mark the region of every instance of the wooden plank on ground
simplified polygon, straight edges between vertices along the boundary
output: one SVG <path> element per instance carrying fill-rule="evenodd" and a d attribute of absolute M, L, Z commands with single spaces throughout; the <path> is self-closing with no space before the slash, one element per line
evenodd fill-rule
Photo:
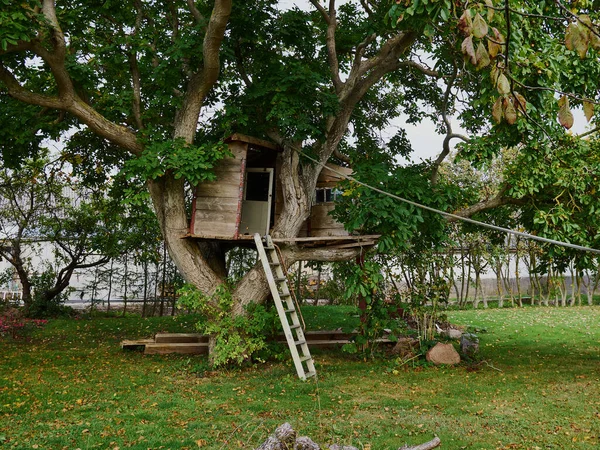
<path fill-rule="evenodd" d="M 157 333 L 153 342 L 158 343 L 191 343 L 208 342 L 208 336 L 197 333 Z"/>
<path fill-rule="evenodd" d="M 137 347 L 141 347 L 146 345 L 150 343 L 154 343 L 154 339 L 140 339 L 136 340 L 123 340 L 121 343 L 121 348 L 124 349 L 131 349 Z"/>
<path fill-rule="evenodd" d="M 180 354 L 208 354 L 208 343 L 201 342 L 203 343 L 150 343 L 145 346 L 145 354 L 169 354 L 173 353 Z"/>

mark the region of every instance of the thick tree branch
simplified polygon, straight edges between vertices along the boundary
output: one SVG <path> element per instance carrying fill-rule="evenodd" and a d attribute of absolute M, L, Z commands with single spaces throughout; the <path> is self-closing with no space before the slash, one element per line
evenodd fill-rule
<path fill-rule="evenodd" d="M 412 68 L 417 70 L 426 75 L 437 78 L 441 78 L 443 76 L 437 71 L 429 68 L 412 60 L 403 61 L 399 64 L 398 68 Z"/>
<path fill-rule="evenodd" d="M 236 66 L 241 77 L 246 87 L 249 87 L 253 84 L 248 76 L 244 66 L 244 62 L 242 53 L 239 40 L 234 44 L 234 51 Z"/>
<path fill-rule="evenodd" d="M 336 148 L 333 153 L 334 156 L 341 161 L 342 161 L 348 164 L 351 164 L 351 162 L 350 158 L 346 155 L 340 152 L 338 148 Z"/>
<path fill-rule="evenodd" d="M 137 129 L 141 131 L 144 127 L 142 119 L 141 108 L 141 77 L 137 59 L 137 55 L 134 51 L 128 54 L 132 80 L 132 85 L 133 93 L 132 106 L 134 119 Z"/>
<path fill-rule="evenodd" d="M 468 138 L 459 134 L 453 133 L 451 121 L 448 116 L 448 108 L 451 91 L 457 76 L 457 68 L 455 65 L 454 68 L 453 75 L 448 80 L 443 100 L 441 111 L 442 118 L 446 127 L 446 135 L 444 139 L 442 151 L 434 163 L 430 178 L 431 184 L 435 185 L 438 180 L 440 166 L 450 152 L 450 141 L 454 138 L 458 138 L 468 142 Z"/>
<path fill-rule="evenodd" d="M 23 88 L 11 72 L 0 62 L 0 80 L 6 87 L 10 96 L 20 101 L 30 104 L 55 109 L 66 109 L 67 106 L 65 101 L 58 98 L 35 93 Z"/>
<path fill-rule="evenodd" d="M 332 77 L 332 79 L 336 92 L 340 92 L 343 86 L 343 84 L 340 78 L 339 69 L 339 63 L 338 59 L 335 39 L 335 35 L 337 24 L 335 5 L 335 0 L 330 0 L 329 5 L 329 21 L 326 38 L 328 55 L 328 61 Z"/>
<path fill-rule="evenodd" d="M 310 2 L 320 13 L 328 25 L 330 23 L 330 19 L 328 13 L 324 7 L 319 3 L 319 0 L 310 0 Z"/>
<path fill-rule="evenodd" d="M 494 197 L 479 202 L 466 208 L 453 212 L 456 215 L 462 217 L 470 217 L 480 212 L 506 205 L 522 205 L 526 203 L 527 199 L 515 199 L 504 195 L 509 187 L 505 185 L 501 188 L 499 193 Z M 447 217 L 448 222 L 454 222 L 459 220 L 451 217 Z"/>
<path fill-rule="evenodd" d="M 343 86 L 339 73 L 339 61 L 337 56 L 337 52 L 335 38 L 335 34 L 337 26 L 337 22 L 335 4 L 335 0 L 329 0 L 329 11 L 326 11 L 324 7 L 319 3 L 319 0 L 310 0 L 311 4 L 320 12 L 327 25 L 326 40 L 326 44 L 328 56 L 328 62 L 335 90 L 339 93 Z"/>
<path fill-rule="evenodd" d="M 360 43 L 357 45 L 354 58 L 352 71 L 357 71 L 359 68 L 362 61 L 362 58 L 366 49 L 377 37 L 377 33 L 373 33 L 368 36 Z"/>
<path fill-rule="evenodd" d="M 193 0 L 187 0 L 188 7 L 192 15 L 198 24 L 202 24 L 206 21 L 205 20 L 203 16 L 200 12 L 195 5 L 195 1 Z"/>
<path fill-rule="evenodd" d="M 232 0 L 215 0 L 215 2 L 205 35 L 203 43 L 203 65 L 202 70 L 191 77 L 181 108 L 176 118 L 174 138 L 184 138 L 186 142 L 191 143 L 194 137 L 200 112 L 204 99 L 217 80 L 220 72 L 220 60 L 219 53 L 231 11 Z"/>

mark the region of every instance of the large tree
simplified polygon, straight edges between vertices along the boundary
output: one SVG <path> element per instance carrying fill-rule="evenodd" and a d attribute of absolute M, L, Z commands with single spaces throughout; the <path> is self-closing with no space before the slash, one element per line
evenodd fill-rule
<path fill-rule="evenodd" d="M 463 156 L 481 165 L 504 147 L 516 147 L 523 155 L 553 146 L 573 120 L 568 104 L 585 104 L 586 113 L 593 115 L 599 80 L 597 10 L 589 0 L 533 2 L 525 0 L 454 2 L 447 0 L 365 0 L 345 2 L 310 0 L 309 10 L 281 9 L 275 0 L 237 1 L 229 0 L 62 2 L 32 0 L 4 3 L 0 15 L 0 87 L 5 159 L 15 161 L 15 155 L 35 151 L 33 140 L 71 130 L 65 139 L 86 134 L 76 147 L 82 159 L 105 157 L 96 149 L 109 147 L 126 159 L 142 160 L 143 164 L 129 164 L 145 181 L 171 256 L 186 280 L 209 294 L 223 281 L 223 250 L 219 242 L 202 243 L 182 238 L 190 224 L 186 204 L 186 181 L 201 182 L 207 175 L 185 172 L 193 158 L 201 158 L 207 168 L 224 155 L 217 141 L 233 130 L 273 140 L 282 147 L 280 181 L 285 205 L 272 230 L 275 237 L 295 237 L 310 212 L 312 196 L 322 163 L 392 162 L 397 155 L 408 153 L 403 130 L 386 142 L 380 132 L 403 113 L 412 122 L 432 118 L 445 138 L 438 159 L 422 166 L 421 198 L 429 190 L 437 201 L 444 194 L 438 167 L 448 156 L 452 139 L 464 141 Z M 493 196 L 469 205 L 440 202 L 466 216 L 505 204 L 534 202 L 536 192 L 516 192 L 507 183 Z M 247 303 L 264 299 L 268 289 L 258 265 L 236 284 L 234 310 L 240 312 Z M 305 250 L 290 245 L 283 250 L 288 263 L 300 259 L 327 260 L 352 258 L 354 251 Z M 451 115 L 457 115 L 471 137 L 453 133 Z M 23 125 L 15 129 L 8 124 L 17 121 Z"/>

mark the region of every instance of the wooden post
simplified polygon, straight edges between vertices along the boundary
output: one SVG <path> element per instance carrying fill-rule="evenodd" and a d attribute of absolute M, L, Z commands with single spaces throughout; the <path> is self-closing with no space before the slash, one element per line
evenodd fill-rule
<path fill-rule="evenodd" d="M 365 298 L 359 294 L 358 299 L 358 306 L 361 312 L 360 318 L 362 324 L 366 323 L 367 319 L 366 314 L 367 304 Z M 365 255 L 362 248 L 360 253 L 356 259 L 357 264 L 364 270 L 364 259 Z"/>

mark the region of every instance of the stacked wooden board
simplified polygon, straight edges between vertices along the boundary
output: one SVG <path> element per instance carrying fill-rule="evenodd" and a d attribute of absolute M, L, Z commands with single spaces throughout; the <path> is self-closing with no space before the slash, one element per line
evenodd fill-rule
<path fill-rule="evenodd" d="M 194 333 L 158 333 L 151 339 L 125 340 L 121 342 L 121 349 L 144 349 L 144 354 L 168 354 L 172 353 L 183 354 L 208 354 L 208 336 Z M 335 330 L 331 331 L 307 331 L 304 333 L 308 345 L 312 348 L 327 348 L 338 347 L 350 342 L 357 333 L 353 332 L 347 333 L 342 331 Z M 276 341 L 284 344 L 287 342 L 283 334 L 277 337 Z M 380 339 L 379 343 L 392 343 L 392 341 L 385 339 Z"/>

